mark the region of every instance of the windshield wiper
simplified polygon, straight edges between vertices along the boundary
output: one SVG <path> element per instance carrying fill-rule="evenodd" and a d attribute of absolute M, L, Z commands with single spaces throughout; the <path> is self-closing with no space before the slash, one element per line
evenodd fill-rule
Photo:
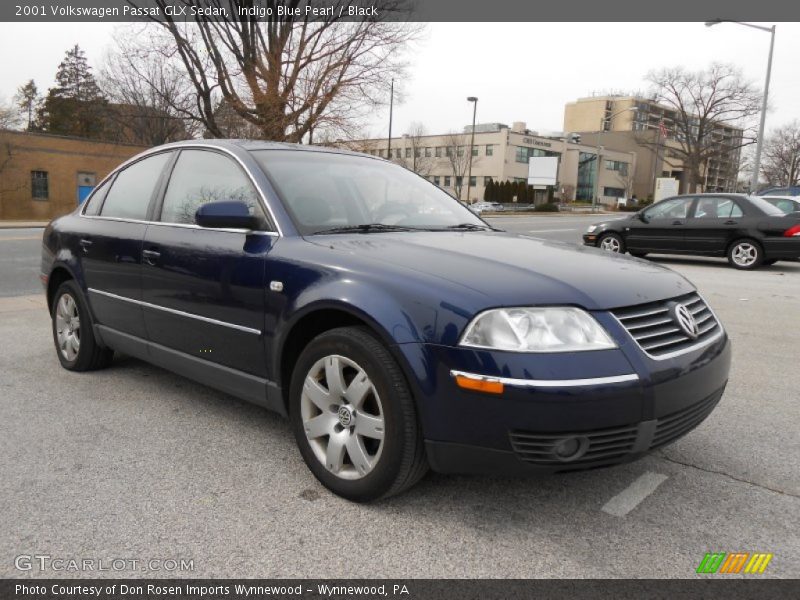
<path fill-rule="evenodd" d="M 497 231 L 494 228 L 487 225 L 481 225 L 469 223 L 463 223 L 449 226 L 443 228 L 443 230 L 460 231 L 484 231 L 488 230 Z"/>
<path fill-rule="evenodd" d="M 391 225 L 379 223 L 370 223 L 368 224 L 352 225 L 320 230 L 313 233 L 314 235 L 321 234 L 363 233 L 385 232 L 394 231 L 410 231 L 414 229 L 410 227 L 397 225 Z"/>

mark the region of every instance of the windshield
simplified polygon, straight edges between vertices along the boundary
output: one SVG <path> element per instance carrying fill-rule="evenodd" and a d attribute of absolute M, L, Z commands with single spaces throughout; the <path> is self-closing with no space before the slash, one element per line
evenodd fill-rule
<path fill-rule="evenodd" d="M 264 150 L 251 152 L 273 184 L 301 234 L 333 233 L 351 230 L 365 232 L 415 229 L 426 230 L 488 228 L 486 224 L 458 201 L 436 186 L 410 171 L 397 165 L 365 157 L 318 152 Z"/>

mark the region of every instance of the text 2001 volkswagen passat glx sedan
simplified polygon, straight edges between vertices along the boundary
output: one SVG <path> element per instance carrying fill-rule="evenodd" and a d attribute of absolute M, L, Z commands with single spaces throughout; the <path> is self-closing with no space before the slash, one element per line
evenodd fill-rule
<path fill-rule="evenodd" d="M 441 472 L 566 471 L 622 463 L 679 438 L 703 421 L 719 401 L 728 378 L 731 345 L 714 312 L 685 278 L 661 266 L 591 248 L 564 245 L 497 231 L 435 185 L 400 167 L 373 157 L 332 150 L 258 142 L 192 141 L 155 148 L 125 163 L 102 182 L 81 208 L 52 222 L 45 232 L 42 268 L 58 359 L 67 370 L 83 371 L 108 366 L 115 351 L 137 357 L 289 416 L 301 454 L 312 472 L 326 487 L 349 499 L 365 501 L 398 493 L 418 481 L 429 467 Z"/>

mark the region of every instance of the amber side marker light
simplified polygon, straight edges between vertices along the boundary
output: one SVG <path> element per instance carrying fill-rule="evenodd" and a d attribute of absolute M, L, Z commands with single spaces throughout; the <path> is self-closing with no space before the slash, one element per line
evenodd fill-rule
<path fill-rule="evenodd" d="M 499 394 L 503 393 L 504 389 L 503 383 L 495 380 L 477 379 L 472 378 L 461 375 L 457 375 L 455 379 L 458 386 L 464 389 L 486 393 Z"/>

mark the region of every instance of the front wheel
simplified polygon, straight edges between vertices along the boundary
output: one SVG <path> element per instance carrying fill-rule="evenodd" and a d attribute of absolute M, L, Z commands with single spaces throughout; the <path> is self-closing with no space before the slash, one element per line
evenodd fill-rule
<path fill-rule="evenodd" d="M 301 354 L 293 372 L 290 389 L 290 417 L 297 444 L 308 467 L 321 483 L 336 494 L 353 501 L 365 502 L 400 493 L 418 481 L 426 473 L 428 466 L 413 399 L 400 367 L 386 348 L 368 329 L 360 327 L 344 327 L 325 332 L 311 341 Z"/>
<path fill-rule="evenodd" d="M 750 270 L 758 268 L 763 263 L 764 259 L 763 251 L 760 246 L 756 241 L 749 239 L 743 239 L 732 243 L 728 250 L 728 260 L 730 265 L 737 269 L 744 270 Z"/>
<path fill-rule="evenodd" d="M 601 249 L 615 253 L 625 253 L 625 245 L 623 239 L 617 233 L 607 233 L 600 237 L 598 245 Z"/>

